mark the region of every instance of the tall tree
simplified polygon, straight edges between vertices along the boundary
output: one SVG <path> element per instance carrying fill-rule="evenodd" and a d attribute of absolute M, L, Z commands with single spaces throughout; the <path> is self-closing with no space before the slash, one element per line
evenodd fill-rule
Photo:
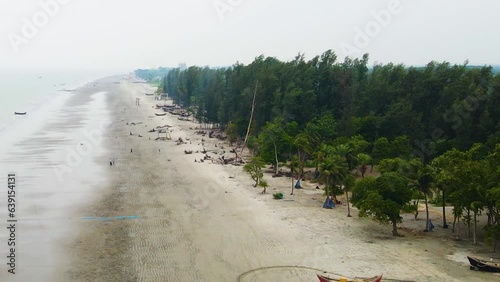
<path fill-rule="evenodd" d="M 392 232 L 393 236 L 398 236 L 397 223 L 401 221 L 400 211 L 411 199 L 412 193 L 405 178 L 394 172 L 384 173 L 380 178 L 366 177 L 357 182 L 353 189 L 351 201 L 359 210 L 359 216 L 369 216 L 378 221 L 384 223 L 390 222 L 392 225 Z"/>
<path fill-rule="evenodd" d="M 282 153 L 289 152 L 292 145 L 292 137 L 288 135 L 284 129 L 282 119 L 275 119 L 275 121 L 271 123 L 268 122 L 264 127 L 262 131 L 259 136 L 259 146 L 260 150 L 259 154 L 263 160 L 268 161 L 274 163 L 274 174 L 277 175 L 279 168 L 279 162 L 284 160 Z"/>

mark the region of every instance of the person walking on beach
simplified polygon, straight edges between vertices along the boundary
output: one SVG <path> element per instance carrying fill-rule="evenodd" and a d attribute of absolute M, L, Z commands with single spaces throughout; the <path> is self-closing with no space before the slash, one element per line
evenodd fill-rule
<path fill-rule="evenodd" d="M 130 153 L 134 152 L 133 151 L 131 147 Z"/>
<path fill-rule="evenodd" d="M 115 165 L 115 159 L 113 157 L 112 161 L 112 165 Z"/>
<path fill-rule="evenodd" d="M 110 162 L 110 166 L 114 165 L 113 164 L 113 163 L 111 158 L 109 164 Z"/>

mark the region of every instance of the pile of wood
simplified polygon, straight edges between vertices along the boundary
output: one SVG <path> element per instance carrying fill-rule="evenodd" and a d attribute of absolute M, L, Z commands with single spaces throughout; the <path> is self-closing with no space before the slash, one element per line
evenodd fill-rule
<path fill-rule="evenodd" d="M 198 135 L 205 136 L 206 135 L 206 131 L 200 130 L 198 131 L 197 131 L 194 133 Z"/>
<path fill-rule="evenodd" d="M 187 142 L 185 142 L 180 136 L 176 142 L 176 146 L 177 145 L 187 144 Z"/>

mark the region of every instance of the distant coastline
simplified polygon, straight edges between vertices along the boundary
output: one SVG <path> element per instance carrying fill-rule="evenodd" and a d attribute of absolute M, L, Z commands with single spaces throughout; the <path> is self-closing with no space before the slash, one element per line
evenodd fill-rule
<path fill-rule="evenodd" d="M 13 127 L 18 123 L 27 118 L 27 116 L 15 115 L 14 112 L 26 112 L 29 114 L 36 112 L 59 97 L 70 94 L 80 87 L 106 75 L 85 71 L 80 72 L 72 71 L 55 71 L 49 72 L 45 71 L 33 72 L 35 71 L 23 72 L 8 72 L 3 69 L 0 73 L 2 80 L 0 84 L 0 113 L 0 137 L 4 134 L 7 129 Z"/>

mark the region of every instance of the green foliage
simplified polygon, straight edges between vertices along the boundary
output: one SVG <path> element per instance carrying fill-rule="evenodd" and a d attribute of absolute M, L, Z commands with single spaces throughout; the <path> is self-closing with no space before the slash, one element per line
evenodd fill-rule
<path fill-rule="evenodd" d="M 465 65 L 451 65 L 446 62 L 441 63 L 431 62 L 425 67 L 414 68 L 391 64 L 374 66 L 372 70 L 368 70 L 368 55 L 358 58 L 346 58 L 341 62 L 333 51 L 328 50 L 306 62 L 302 53 L 291 61 L 283 62 L 271 57 L 258 56 L 250 65 L 235 64 L 231 67 L 214 69 L 192 66 L 186 69 L 137 70 L 136 74 L 148 80 L 161 77 L 161 92 L 168 92 L 178 105 L 197 107 L 199 119 L 224 126 L 230 123 L 236 124 L 239 137 L 245 134 L 251 108 L 254 91 L 256 90 L 255 124 L 252 135 L 257 136 L 266 123 L 280 117 L 285 124 L 295 121 L 300 129 L 305 129 L 310 122 L 310 129 L 321 136 L 320 143 L 329 143 L 339 136 L 349 137 L 359 134 L 371 143 L 381 137 L 389 138 L 395 151 L 375 150 L 373 157 L 376 162 L 384 158 L 404 156 L 408 154 L 408 142 L 398 138 L 404 136 L 425 155 L 441 154 L 451 145 L 461 150 L 469 149 L 474 143 L 486 143 L 491 149 L 499 138 L 489 138 L 500 130 L 496 121 L 500 120 L 500 74 L 493 75 L 492 67 L 470 68 Z"/>
<path fill-rule="evenodd" d="M 405 178 L 394 172 L 388 172 L 378 178 L 366 177 L 358 181 L 354 187 L 352 192 L 352 196 L 351 200 L 354 206 L 358 207 L 360 216 L 368 216 L 382 223 L 393 222 L 393 235 L 397 235 L 396 223 L 401 221 L 400 211 L 411 199 L 412 193 L 410 188 L 408 188 L 408 182 Z"/>
<path fill-rule="evenodd" d="M 375 163 L 379 163 L 382 159 L 389 158 L 391 157 L 391 147 L 388 139 L 384 137 L 379 137 L 374 143 L 372 154 Z"/>
<path fill-rule="evenodd" d="M 255 155 L 255 151 L 258 151 L 258 139 L 255 137 L 251 135 L 248 138 L 247 142 L 247 146 Z"/>
<path fill-rule="evenodd" d="M 262 169 L 265 165 L 265 163 L 259 157 L 255 157 L 245 164 L 243 168 L 245 172 L 249 173 L 251 177 L 255 182 L 254 188 L 261 184 L 263 180 L 263 174 Z"/>
<path fill-rule="evenodd" d="M 412 147 L 409 138 L 405 135 L 401 136 L 399 136 L 394 139 L 391 143 L 392 148 L 391 149 L 391 156 L 394 157 L 409 157 L 411 152 L 412 152 Z"/>
<path fill-rule="evenodd" d="M 258 186 L 263 188 L 262 194 L 265 194 L 266 192 L 266 190 L 269 186 L 267 181 L 263 179 L 261 179 L 258 184 Z"/>
<path fill-rule="evenodd" d="M 362 177 L 364 177 L 367 170 L 368 165 L 371 164 L 372 160 L 372 159 L 368 154 L 362 153 L 358 153 L 358 154 L 356 157 L 359 165 L 359 169 L 361 173 Z"/>
<path fill-rule="evenodd" d="M 364 174 L 368 165 L 377 164 L 384 177 L 396 174 L 408 181 L 408 187 L 431 198 L 436 188 L 454 208 L 457 215 L 463 215 L 470 219 L 473 212 L 481 212 L 481 205 L 488 212 L 490 225 L 500 222 L 500 199 L 496 189 L 500 180 L 500 110 L 500 74 L 494 74 L 490 66 L 478 67 L 432 62 L 423 67 L 406 67 L 401 64 L 376 65 L 368 71 L 368 55 L 340 60 L 332 50 L 327 51 L 306 61 L 303 54 L 299 54 L 292 60 L 284 62 L 272 57 L 258 56 L 249 66 L 238 63 L 226 68 L 190 67 L 186 69 L 170 69 L 161 75 L 155 70 L 138 70 L 135 74 L 149 81 L 161 79 L 160 92 L 167 92 L 176 104 L 192 108 L 198 121 L 220 125 L 231 141 L 246 135 L 255 92 L 255 109 L 248 144 L 249 148 L 266 162 L 274 163 L 277 172 L 279 163 L 289 161 L 295 154 L 298 167 L 308 166 L 319 168 L 329 194 L 335 194 L 346 181 L 351 171 L 357 168 Z"/>
<path fill-rule="evenodd" d="M 159 82 L 161 78 L 165 77 L 171 69 L 172 68 L 168 68 L 160 67 L 161 68 L 153 69 L 138 69 L 134 71 L 134 74 L 138 77 L 143 79 L 149 82 L 157 81 Z"/>
<path fill-rule="evenodd" d="M 291 136 L 285 131 L 283 123 L 281 119 L 277 119 L 272 123 L 268 122 L 264 127 L 258 138 L 259 148 L 259 156 L 266 162 L 270 162 L 275 164 L 275 173 L 277 173 L 278 165 L 280 161 L 285 161 L 286 159 L 283 154 L 291 151 L 293 144 L 293 140 Z"/>
<path fill-rule="evenodd" d="M 351 137 L 347 144 L 352 150 L 354 154 L 358 154 L 366 152 L 369 146 L 370 146 L 370 142 L 366 141 L 362 135 L 356 135 L 352 137 Z"/>
<path fill-rule="evenodd" d="M 326 194 L 334 196 L 337 195 L 342 194 L 342 190 L 338 188 L 343 184 L 345 177 L 349 174 L 348 165 L 344 157 L 335 153 L 334 150 L 336 149 L 329 146 L 325 146 L 321 149 L 324 155 L 319 165 L 319 170 L 323 178 L 326 182 Z"/>
<path fill-rule="evenodd" d="M 235 124 L 231 123 L 227 126 L 226 130 L 226 134 L 228 138 L 228 142 L 229 140 L 231 147 L 232 145 L 232 144 L 238 140 L 237 129 Z"/>
<path fill-rule="evenodd" d="M 493 225 L 487 225 L 485 228 L 485 235 L 484 233 L 485 239 L 485 243 L 494 247 L 494 251 L 496 251 L 496 246 L 499 241 L 500 243 L 500 224 L 497 224 Z"/>
<path fill-rule="evenodd" d="M 354 175 L 350 174 L 348 175 L 346 175 L 343 181 L 344 189 L 345 191 L 349 191 L 355 186 L 356 182 L 356 177 Z"/>
<path fill-rule="evenodd" d="M 400 171 L 404 163 L 404 161 L 400 158 L 388 158 L 380 160 L 379 164 L 377 167 L 378 171 L 382 173 L 391 172 L 396 172 Z"/>

